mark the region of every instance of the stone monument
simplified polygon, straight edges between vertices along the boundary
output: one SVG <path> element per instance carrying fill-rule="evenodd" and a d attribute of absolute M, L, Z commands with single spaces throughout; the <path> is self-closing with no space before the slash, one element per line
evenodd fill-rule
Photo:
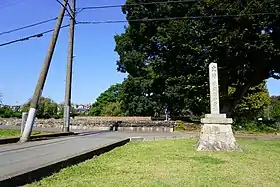
<path fill-rule="evenodd" d="M 210 95 L 210 102 L 211 114 L 206 114 L 204 118 L 200 120 L 203 125 L 201 131 L 200 138 L 196 145 L 197 150 L 202 151 L 208 151 L 206 150 L 213 151 L 234 151 L 241 150 L 237 144 L 235 138 L 233 134 L 231 125 L 232 123 L 232 119 L 226 117 L 226 114 L 220 114 L 219 97 L 218 71 L 216 62 L 209 65 L 209 73 Z"/>

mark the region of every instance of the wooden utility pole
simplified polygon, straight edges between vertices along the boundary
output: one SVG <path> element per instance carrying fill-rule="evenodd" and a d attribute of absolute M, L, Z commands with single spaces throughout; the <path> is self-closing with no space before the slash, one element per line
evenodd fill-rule
<path fill-rule="evenodd" d="M 67 8 L 68 0 L 64 0 L 64 2 L 58 17 L 55 28 L 53 32 L 52 38 L 43 64 L 37 84 L 32 98 L 30 107 L 25 127 L 22 135 L 20 139 L 20 142 L 24 142 L 28 141 L 31 134 L 34 123 L 35 118 L 36 116 L 36 112 L 38 108 L 38 103 L 42 93 L 47 75 L 54 51 L 59 33 L 60 29 L 66 9 Z"/>
<path fill-rule="evenodd" d="M 63 131 L 65 132 L 69 132 L 70 130 L 70 117 L 71 101 L 71 97 L 72 79 L 72 75 L 73 55 L 74 41 L 75 21 L 75 14 L 76 0 L 72 0 L 72 2 L 70 14 L 70 27 L 69 34 L 68 53 L 68 60 L 67 64 L 66 81 L 65 91 L 64 116 L 64 124 Z"/>

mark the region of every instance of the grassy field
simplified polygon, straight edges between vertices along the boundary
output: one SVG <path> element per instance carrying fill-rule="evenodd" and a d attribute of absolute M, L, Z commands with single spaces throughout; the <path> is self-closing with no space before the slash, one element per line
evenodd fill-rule
<path fill-rule="evenodd" d="M 0 129 L 0 139 L 4 138 L 19 137 L 20 135 L 20 130 L 10 129 Z M 46 134 L 46 132 L 35 131 L 31 133 L 33 134 L 32 135 Z"/>
<path fill-rule="evenodd" d="M 94 159 L 85 162 L 75 166 L 64 169 L 60 172 L 33 184 L 27 185 L 31 187 L 40 186 L 45 186 L 49 187 L 53 186 L 62 187 L 70 186 L 77 187 L 87 186 L 90 187 L 95 186 L 118 187 L 147 186 L 153 187 L 194 186 L 211 186 L 215 187 L 219 186 L 223 187 L 236 186 L 253 187 L 262 186 L 271 187 L 273 186 L 278 187 L 280 184 L 280 140 L 265 141 L 255 140 L 241 140 L 237 142 L 244 148 L 244 152 L 198 152 L 194 150 L 195 139 L 186 139 L 184 140 L 169 140 L 149 142 L 145 142 L 129 143 L 128 145 L 121 147 Z"/>

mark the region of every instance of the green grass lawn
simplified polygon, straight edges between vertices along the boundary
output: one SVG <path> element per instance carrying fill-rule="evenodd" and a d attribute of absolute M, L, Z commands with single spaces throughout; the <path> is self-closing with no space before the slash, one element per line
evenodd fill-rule
<path fill-rule="evenodd" d="M 269 187 L 273 186 L 280 187 L 280 141 L 274 140 L 270 141 L 250 140 L 241 140 L 237 142 L 244 148 L 244 152 L 196 152 L 194 146 L 196 140 L 192 139 L 184 139 L 182 140 L 169 140 L 149 142 L 143 142 L 131 143 L 88 161 L 75 166 L 64 169 L 60 172 L 39 182 L 26 186 L 42 186 L 49 187 L 53 186 L 62 187 L 70 187 L 68 186 L 79 187 L 86 186 L 90 187 L 95 186 L 99 187 L 104 186 L 120 187 L 145 186 L 156 187 L 191 186 L 198 187 L 207 186 L 220 187 L 238 186 L 251 187 L 262 186 Z"/>
<path fill-rule="evenodd" d="M 0 139 L 5 138 L 19 137 L 20 135 L 20 130 L 10 129 L 0 129 Z M 35 132 L 32 132 L 32 135 L 46 134 L 46 132 L 37 131 L 33 131 Z"/>

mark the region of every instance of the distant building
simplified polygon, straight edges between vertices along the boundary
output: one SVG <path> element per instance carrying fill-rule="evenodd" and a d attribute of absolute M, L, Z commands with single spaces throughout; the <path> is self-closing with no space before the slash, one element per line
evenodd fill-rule
<path fill-rule="evenodd" d="M 8 105 L 0 104 L 0 108 L 4 108 L 2 107 L 8 108 L 14 111 L 14 112 L 21 111 L 21 106 L 19 105 Z"/>
<path fill-rule="evenodd" d="M 90 106 L 92 105 L 88 104 L 73 104 L 72 106 L 77 113 L 88 113 L 90 109 Z"/>
<path fill-rule="evenodd" d="M 14 111 L 14 112 L 21 111 L 21 106 L 19 105 L 12 105 L 14 106 L 10 106 L 8 107 Z"/>

